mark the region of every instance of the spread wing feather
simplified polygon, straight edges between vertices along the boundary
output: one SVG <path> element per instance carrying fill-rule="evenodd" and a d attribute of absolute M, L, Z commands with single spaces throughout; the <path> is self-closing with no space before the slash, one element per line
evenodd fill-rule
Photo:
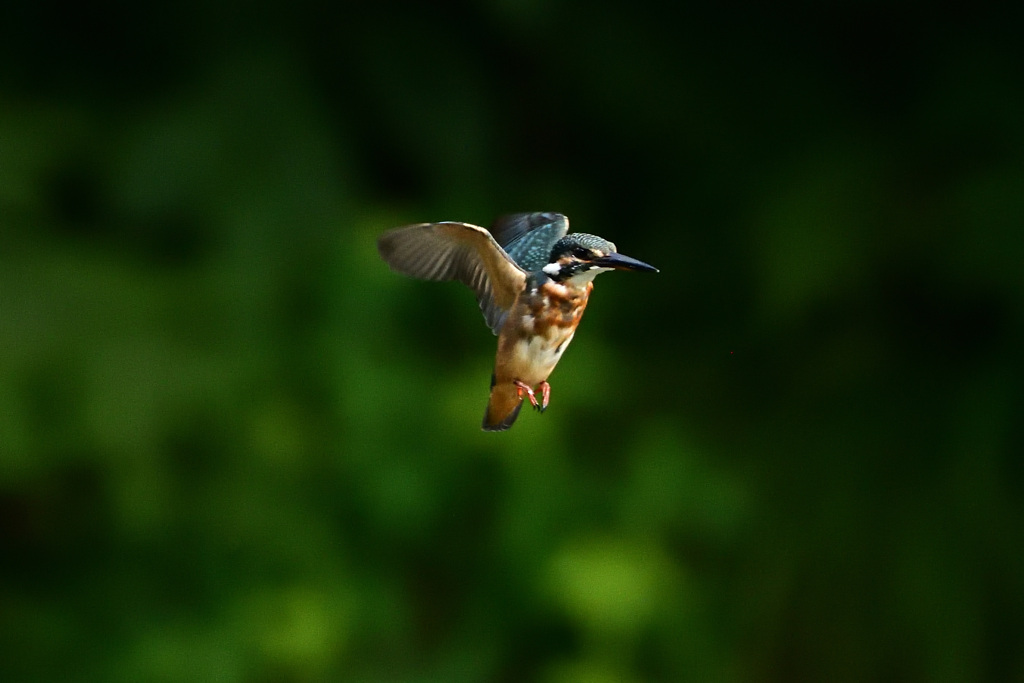
<path fill-rule="evenodd" d="M 393 270 L 414 277 L 427 280 L 457 280 L 472 288 L 488 325 L 497 335 L 517 296 L 525 286 L 526 274 L 499 245 L 488 231 L 480 227 L 460 222 L 442 222 L 417 224 L 387 232 L 378 239 L 378 249 L 381 256 Z"/>
<path fill-rule="evenodd" d="M 569 227 L 568 220 L 564 215 L 548 212 L 532 212 L 511 214 L 499 217 L 490 228 L 496 240 L 519 266 L 527 272 L 535 272 L 547 265 L 552 248 L 559 239 L 567 234 Z"/>

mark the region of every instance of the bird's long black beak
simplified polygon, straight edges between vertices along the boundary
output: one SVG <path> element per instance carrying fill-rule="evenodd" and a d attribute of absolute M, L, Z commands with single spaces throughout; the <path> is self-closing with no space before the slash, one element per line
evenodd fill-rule
<path fill-rule="evenodd" d="M 624 270 L 628 270 L 652 272 L 659 272 L 657 268 L 636 259 L 614 252 L 594 260 L 593 263 L 601 267 Z"/>

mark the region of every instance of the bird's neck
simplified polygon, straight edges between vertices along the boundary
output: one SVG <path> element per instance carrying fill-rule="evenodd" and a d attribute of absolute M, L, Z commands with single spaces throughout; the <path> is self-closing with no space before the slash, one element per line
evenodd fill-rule
<path fill-rule="evenodd" d="M 572 287 L 581 287 L 593 281 L 597 274 L 611 270 L 607 268 L 597 267 L 591 264 L 571 261 L 558 261 L 549 264 L 541 270 L 543 275 L 555 282 Z"/>
<path fill-rule="evenodd" d="M 609 268 L 592 268 L 577 273 L 563 280 L 562 284 L 573 287 L 584 287 L 588 284 L 592 283 L 594 279 L 598 274 L 612 270 Z"/>

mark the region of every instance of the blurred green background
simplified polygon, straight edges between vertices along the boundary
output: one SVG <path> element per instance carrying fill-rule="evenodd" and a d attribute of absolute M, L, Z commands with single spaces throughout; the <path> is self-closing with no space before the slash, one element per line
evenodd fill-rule
<path fill-rule="evenodd" d="M 47 2 L 9 4 L 0 27 L 0 669 L 2 681 L 403 681 L 591 683 L 661 681 L 1024 681 L 1024 389 L 1020 343 L 1024 297 L 1024 44 L 1012 14 L 853 2 L 752 7 L 615 0 L 343 3 L 107 3 L 72 6 Z M 553 376 L 553 405 L 543 417 L 525 410 L 510 433 L 480 432 L 495 344 L 466 288 L 397 277 L 376 256 L 375 236 L 397 224 L 457 219 L 485 225 L 502 212 L 552 210 L 661 269 L 660 275 L 603 275 L 575 343 Z"/>

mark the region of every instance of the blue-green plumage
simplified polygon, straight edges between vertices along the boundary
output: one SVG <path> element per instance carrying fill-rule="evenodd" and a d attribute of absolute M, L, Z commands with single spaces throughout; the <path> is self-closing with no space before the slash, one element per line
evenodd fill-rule
<path fill-rule="evenodd" d="M 569 226 L 566 217 L 560 214 L 545 212 L 511 214 L 501 217 L 492 224 L 491 231 L 496 240 L 514 262 L 527 272 L 536 272 L 549 262 L 553 246 L 567 234 Z"/>

